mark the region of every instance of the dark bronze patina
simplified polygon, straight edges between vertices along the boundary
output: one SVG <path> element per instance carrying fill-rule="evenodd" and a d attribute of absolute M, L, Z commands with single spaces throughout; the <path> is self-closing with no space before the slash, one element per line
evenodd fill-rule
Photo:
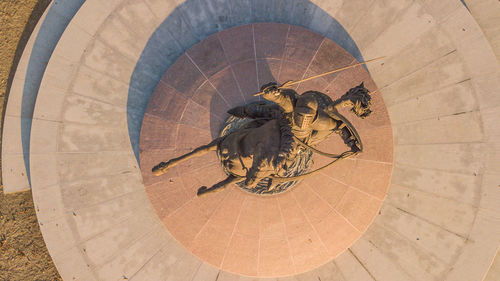
<path fill-rule="evenodd" d="M 338 107 L 348 107 L 357 117 L 364 118 L 370 115 L 370 95 L 363 83 L 351 89 L 340 98 L 334 101 L 325 94 L 314 91 L 308 91 L 298 95 L 294 90 L 286 88 L 287 84 L 280 87 L 275 83 L 268 83 L 261 88 L 261 95 L 266 101 L 253 103 L 233 108 L 228 111 L 231 116 L 226 123 L 220 136 L 208 144 L 201 146 L 186 154 L 159 164 L 152 169 L 153 173 L 158 176 L 185 160 L 202 155 L 210 151 L 216 151 L 224 170 L 228 174 L 227 178 L 209 188 L 203 186 L 198 189 L 198 196 L 221 190 L 230 183 L 236 183 L 247 191 L 262 194 L 270 194 L 282 192 L 300 180 L 319 172 L 340 160 L 360 153 L 363 149 L 361 140 L 356 130 L 348 120 L 338 112 Z M 341 154 L 332 154 L 317 150 L 313 147 L 335 133 L 339 135 L 349 149 Z M 312 152 L 334 159 L 330 163 L 316 170 L 308 172 Z"/>

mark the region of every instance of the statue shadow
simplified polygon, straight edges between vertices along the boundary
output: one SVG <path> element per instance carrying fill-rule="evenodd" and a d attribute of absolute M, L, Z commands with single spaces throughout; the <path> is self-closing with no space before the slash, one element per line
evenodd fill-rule
<path fill-rule="evenodd" d="M 363 57 L 355 43 L 341 24 L 326 12 L 308 0 L 293 0 L 289 1 L 271 0 L 244 0 L 240 1 L 222 0 L 210 0 L 206 1 L 192 0 L 187 0 L 175 8 L 165 19 L 154 32 L 146 44 L 130 79 L 127 106 L 127 120 L 130 142 L 137 160 L 139 163 L 139 150 L 142 121 L 150 99 L 159 81 L 177 58 L 194 45 L 212 34 L 228 28 L 251 23 L 268 22 L 282 23 L 302 27 L 323 35 L 336 43 L 346 50 L 359 61 L 363 61 Z M 216 137 L 222 125 L 220 121 L 210 119 L 212 137 Z M 210 105 L 210 111 L 214 112 L 217 107 L 213 99 Z M 269 64 L 263 66 L 269 70 Z M 276 76 L 271 78 L 276 81 Z"/>

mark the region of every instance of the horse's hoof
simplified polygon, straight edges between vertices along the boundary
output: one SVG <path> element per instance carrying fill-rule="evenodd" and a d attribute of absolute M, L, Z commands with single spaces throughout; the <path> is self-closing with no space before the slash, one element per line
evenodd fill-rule
<path fill-rule="evenodd" d="M 247 178 L 244 183 L 245 183 L 246 188 L 251 189 L 252 189 L 256 188 L 259 182 L 259 180 L 256 180 L 258 179 L 251 177 L 253 178 Z"/>
<path fill-rule="evenodd" d="M 160 169 L 153 169 L 152 171 L 155 176 L 159 176 L 165 173 Z"/>
<path fill-rule="evenodd" d="M 205 194 L 206 196 L 207 190 L 208 190 L 206 186 L 203 186 L 199 188 L 197 192 L 197 196 L 200 197 L 204 196 Z"/>
<path fill-rule="evenodd" d="M 169 162 L 161 162 L 161 163 L 152 168 L 152 171 L 155 176 L 159 176 L 166 173 L 168 171 L 169 167 Z"/>

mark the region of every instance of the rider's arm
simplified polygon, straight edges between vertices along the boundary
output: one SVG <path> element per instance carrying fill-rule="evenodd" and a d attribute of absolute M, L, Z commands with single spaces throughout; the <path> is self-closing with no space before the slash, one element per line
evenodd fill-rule
<path fill-rule="evenodd" d="M 288 113 L 293 112 L 293 108 L 294 102 L 293 104 L 294 95 L 296 94 L 294 90 L 286 89 L 274 88 L 274 89 L 267 90 L 269 91 L 264 90 L 264 94 L 261 96 L 265 99 L 271 101 L 275 103 L 282 108 L 282 109 L 284 113 Z"/>
<path fill-rule="evenodd" d="M 235 107 L 227 111 L 231 115 L 241 118 L 250 118 L 254 119 L 261 118 L 274 118 L 274 112 L 281 111 L 280 107 L 275 104 L 247 104 L 249 105 Z"/>
<path fill-rule="evenodd" d="M 296 92 L 290 89 L 282 89 L 278 88 L 274 83 L 273 85 L 265 87 L 263 85 L 262 93 L 263 91 L 262 97 L 267 100 L 274 102 L 270 104 L 259 104 L 253 103 L 243 106 L 239 106 L 231 109 L 227 112 L 234 116 L 242 118 L 276 118 L 275 113 L 278 111 L 282 113 L 288 113 L 293 112 L 293 108 Z"/>

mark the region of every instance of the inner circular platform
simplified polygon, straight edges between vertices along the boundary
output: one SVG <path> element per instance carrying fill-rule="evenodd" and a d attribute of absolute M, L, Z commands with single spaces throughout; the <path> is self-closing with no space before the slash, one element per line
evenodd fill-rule
<path fill-rule="evenodd" d="M 168 231 L 188 250 L 203 260 L 226 271 L 249 276 L 270 277 L 286 276 L 311 270 L 333 259 L 353 244 L 370 225 L 384 200 L 391 177 L 393 161 L 393 140 L 390 120 L 382 98 L 368 72 L 361 66 L 305 82 L 293 87 L 300 94 L 307 90 L 321 91 L 334 100 L 362 82 L 372 93 L 372 115 L 365 119 L 360 119 L 348 111 L 340 112 L 357 128 L 364 145 L 364 151 L 356 157 L 344 160 L 320 174 L 304 180 L 287 192 L 265 197 L 248 193 L 233 185 L 221 192 L 198 198 L 195 193 L 200 186 L 210 186 L 226 177 L 214 152 L 186 161 L 159 177 L 153 175 L 150 169 L 158 163 L 186 153 L 218 136 L 230 108 L 258 100 L 253 94 L 257 93 L 261 85 L 273 81 L 281 83 L 291 80 L 298 80 L 359 62 L 353 56 L 326 37 L 300 27 L 275 23 L 257 23 L 226 29 L 207 38 L 191 48 L 176 61 L 163 77 L 153 93 L 143 120 L 140 142 L 140 159 L 142 175 L 148 196 L 157 214 Z M 345 151 L 346 147 L 340 137 L 335 135 L 317 146 L 321 150 L 336 153 Z M 325 165 L 330 159 L 314 155 L 313 169 Z"/>

